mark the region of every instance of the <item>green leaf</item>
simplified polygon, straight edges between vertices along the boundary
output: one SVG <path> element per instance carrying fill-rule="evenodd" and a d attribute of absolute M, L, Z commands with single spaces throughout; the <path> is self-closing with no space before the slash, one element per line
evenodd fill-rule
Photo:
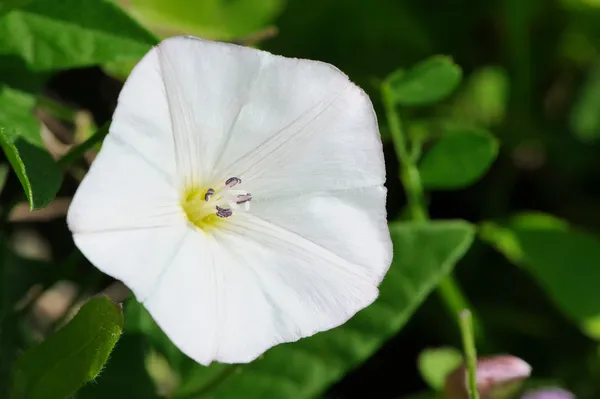
<path fill-rule="evenodd" d="M 390 86 L 393 95 L 393 99 L 397 104 L 405 106 L 418 106 L 431 104 L 442 100 L 450 95 L 458 86 L 462 78 L 462 72 L 460 67 L 453 62 L 451 58 L 444 56 L 435 56 L 419 63 L 406 72 L 402 71 L 397 71 L 388 77 L 387 81 Z"/>
<path fill-rule="evenodd" d="M 273 22 L 283 9 L 285 4 L 284 0 L 204 0 L 200 2 L 193 0 L 173 0 L 169 1 L 157 0 L 132 0 L 128 6 L 150 26 L 155 26 L 157 31 L 162 31 L 171 35 L 177 32 L 197 35 L 215 40 L 231 40 L 246 36 L 263 28 Z"/>
<path fill-rule="evenodd" d="M 156 38 L 123 12 L 118 6 L 107 0 L 89 0 L 85 1 L 75 0 L 35 0 L 22 7 L 10 11 L 0 18 L 0 54 L 8 54 L 17 55 L 24 59 L 33 70 L 50 70 L 95 65 L 107 62 L 115 62 L 139 59 L 156 43 Z"/>
<path fill-rule="evenodd" d="M 471 128 L 448 133 L 433 145 L 420 162 L 419 167 L 423 186 L 428 189 L 459 189 L 470 185 L 474 183 L 485 174 L 497 156 L 499 143 L 488 131 L 484 130 Z"/>
<path fill-rule="evenodd" d="M 570 126 L 575 136 L 584 142 L 592 142 L 600 139 L 600 63 L 592 67 L 580 93 L 573 107 L 570 118 Z"/>
<path fill-rule="evenodd" d="M 463 359 L 461 352 L 455 348 L 449 347 L 441 347 L 443 348 L 428 349 L 424 350 L 419 356 L 418 361 L 418 366 L 420 374 L 427 384 L 433 389 L 437 391 L 442 391 L 444 387 L 446 377 L 462 363 Z"/>
<path fill-rule="evenodd" d="M 45 150 L 33 145 L 19 137 L 13 139 L 4 133 L 4 129 L 0 128 L 0 144 L 6 156 L 19 179 L 27 197 L 31 210 L 40 209 L 46 206 L 54 199 L 56 194 L 62 183 L 62 174 L 57 164 L 51 156 Z"/>
<path fill-rule="evenodd" d="M 518 214 L 506 223 L 485 222 L 480 229 L 481 238 L 490 243 L 511 261 L 526 268 L 537 280 L 563 313 L 579 324 L 584 332 L 596 339 L 600 339 L 600 297 L 597 292 L 600 285 L 600 239 L 588 233 L 572 228 L 565 222 L 550 215 L 535 213 Z"/>
<path fill-rule="evenodd" d="M 11 399 L 63 399 L 71 395 L 85 383 L 94 379 L 100 373 L 121 333 L 123 324 L 123 315 L 119 306 L 114 304 L 107 297 L 100 297 L 89 300 L 68 324 L 39 345 L 26 352 L 17 362 L 13 383 Z"/>
<path fill-rule="evenodd" d="M 262 357 L 250 364 L 237 366 L 217 364 L 206 367 L 198 365 L 186 374 L 185 382 L 175 394 L 175 398 L 195 398 L 200 396 L 213 399 L 243 397 L 247 399 L 271 397 L 294 398 L 313 398 L 323 393 L 328 387 L 366 359 L 388 339 L 397 333 L 442 278 L 446 276 L 471 245 L 475 229 L 470 224 L 460 221 L 444 221 L 421 224 L 405 223 L 391 223 L 390 229 L 396 257 L 381 286 L 380 296 L 374 304 L 360 312 L 346 324 L 337 328 L 294 343 L 284 344 L 270 350 Z"/>

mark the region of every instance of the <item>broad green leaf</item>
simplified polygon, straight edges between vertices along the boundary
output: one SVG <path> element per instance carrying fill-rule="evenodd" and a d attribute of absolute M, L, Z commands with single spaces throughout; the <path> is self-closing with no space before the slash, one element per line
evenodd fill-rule
<path fill-rule="evenodd" d="M 179 398 L 197 397 L 217 399 L 222 398 L 243 397 L 247 399 L 268 397 L 309 398 L 317 397 L 333 383 L 366 359 L 388 339 L 398 332 L 439 281 L 446 276 L 471 245 L 474 234 L 474 227 L 464 221 L 445 221 L 422 224 L 404 223 L 391 223 L 390 229 L 396 257 L 381 286 L 380 296 L 375 303 L 359 313 L 347 323 L 337 328 L 294 343 L 280 345 L 270 350 L 262 357 L 248 365 L 235 365 L 213 364 L 209 368 L 194 364 L 179 363 L 182 382 L 174 397 Z M 136 319 L 130 327 L 153 336 L 150 340 L 159 346 L 165 345 L 160 332 L 149 323 L 148 314 L 141 319 Z M 134 311 L 141 314 L 139 308 Z"/>
<path fill-rule="evenodd" d="M 96 378 L 108 359 L 109 355 L 120 336 L 123 324 L 123 315 L 119 306 L 113 303 L 107 297 L 98 297 L 87 302 L 67 325 L 39 345 L 31 349 L 18 359 L 14 375 L 11 399 L 63 399 L 75 393 L 83 384 Z"/>
<path fill-rule="evenodd" d="M 231 40 L 241 38 L 259 30 L 272 23 L 282 10 L 285 4 L 284 0 L 205 0 L 201 1 L 191 0 L 173 0 L 169 1 L 157 0 L 134 0 L 123 2 L 125 7 L 130 7 L 132 11 L 157 32 L 163 32 L 168 35 L 179 34 L 192 34 L 216 40 Z"/>
<path fill-rule="evenodd" d="M 146 368 L 146 356 L 149 350 L 142 335 L 124 333 L 110 356 L 109 364 L 96 379 L 94 383 L 87 384 L 77 392 L 76 399 L 105 399 L 113 397 L 118 392 L 118 398 L 135 399 L 158 399 L 157 389 Z"/>
<path fill-rule="evenodd" d="M 433 145 L 420 162 L 419 167 L 423 186 L 428 189 L 459 189 L 474 183 L 485 174 L 497 156 L 499 144 L 497 140 L 485 130 L 471 128 L 448 133 Z"/>
<path fill-rule="evenodd" d="M 62 183 L 62 174 L 57 164 L 48 153 L 43 149 L 35 146 L 19 137 L 9 137 L 1 127 L 0 129 L 0 144 L 6 156 L 19 179 L 27 197 L 31 210 L 40 209 L 46 206 L 54 199 L 56 194 Z"/>
<path fill-rule="evenodd" d="M 588 74 L 587 81 L 585 82 L 573 107 L 570 118 L 570 125 L 573 132 L 581 141 L 588 142 L 597 141 L 600 137 L 600 63 L 591 68 Z"/>
<path fill-rule="evenodd" d="M 442 391 L 444 387 L 446 377 L 460 365 L 463 360 L 462 353 L 457 349 L 450 347 L 441 347 L 443 348 L 428 349 L 424 350 L 419 356 L 418 361 L 418 366 L 420 374 L 427 384 L 433 389 L 437 391 Z"/>
<path fill-rule="evenodd" d="M 80 67 L 104 63 L 140 59 L 156 42 L 155 37 L 143 28 L 126 14 L 118 6 L 107 0 L 35 0 L 22 7 L 11 10 L 0 18 L 0 54 L 8 54 L 17 55 L 24 59 L 33 70 L 49 70 Z"/>
<path fill-rule="evenodd" d="M 388 77 L 387 82 L 391 89 L 394 101 L 399 105 L 410 106 L 418 106 L 431 104 L 442 100 L 449 96 L 458 86 L 462 78 L 462 72 L 459 66 L 454 63 L 451 58 L 444 56 L 434 56 L 416 65 L 407 71 L 397 71 Z"/>
<path fill-rule="evenodd" d="M 565 222 L 549 215 L 525 213 L 516 216 L 506 223 L 487 222 L 482 225 L 480 235 L 513 262 L 526 268 L 537 280 L 562 311 L 580 325 L 583 331 L 595 339 L 600 339 L 600 299 L 598 288 L 600 284 L 600 238 L 571 227 Z"/>

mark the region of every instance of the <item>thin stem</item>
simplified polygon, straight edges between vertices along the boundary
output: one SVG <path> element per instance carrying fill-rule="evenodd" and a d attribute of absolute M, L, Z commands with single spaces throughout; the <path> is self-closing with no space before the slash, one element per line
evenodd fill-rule
<path fill-rule="evenodd" d="M 473 323 L 471 312 L 465 309 L 460 313 L 459 322 L 463 343 L 463 347 L 466 359 L 467 377 L 467 388 L 469 399 L 479 399 L 479 393 L 477 387 L 477 378 L 476 374 L 477 360 L 477 354 L 474 340 Z"/>
<path fill-rule="evenodd" d="M 424 195 L 419 173 L 416 164 L 410 155 L 407 149 L 407 142 L 398 113 L 396 111 L 390 86 L 387 82 L 384 82 L 381 89 L 383 102 L 395 151 L 399 162 L 401 166 L 400 178 L 406 192 L 408 205 L 411 217 L 415 221 L 422 222 L 426 221 L 428 217 L 424 203 Z"/>
<path fill-rule="evenodd" d="M 429 218 L 424 197 L 424 191 L 417 166 L 420 155 L 422 143 L 416 142 L 412 152 L 408 152 L 408 140 L 403 130 L 400 118 L 396 109 L 391 88 L 385 80 L 381 86 L 382 99 L 385 110 L 394 147 L 401 168 L 400 173 L 400 178 L 406 193 L 409 212 L 411 219 L 416 222 L 426 222 Z M 468 308 L 468 301 L 453 276 L 449 276 L 442 280 L 438 287 L 438 292 L 444 303 L 451 313 L 453 318 L 457 318 L 462 309 Z"/>

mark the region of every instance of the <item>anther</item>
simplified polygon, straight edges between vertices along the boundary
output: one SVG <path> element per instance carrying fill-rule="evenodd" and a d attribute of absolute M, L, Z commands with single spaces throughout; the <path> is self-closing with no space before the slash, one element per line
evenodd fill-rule
<path fill-rule="evenodd" d="M 232 216 L 233 212 L 231 209 L 226 208 L 222 208 L 218 206 L 216 206 L 217 211 L 216 214 L 218 217 L 225 218 Z"/>
<path fill-rule="evenodd" d="M 248 194 L 238 195 L 237 197 L 236 204 L 242 204 L 251 201 L 252 197 L 251 193 L 246 193 Z"/>
<path fill-rule="evenodd" d="M 207 203 L 210 199 L 215 193 L 214 189 L 210 188 L 209 188 L 205 194 L 204 197 L 204 199 Z"/>
<path fill-rule="evenodd" d="M 230 178 L 226 180 L 225 185 L 226 186 L 230 188 L 235 186 L 236 185 L 241 183 L 242 181 L 240 178 L 236 177 L 230 177 Z"/>

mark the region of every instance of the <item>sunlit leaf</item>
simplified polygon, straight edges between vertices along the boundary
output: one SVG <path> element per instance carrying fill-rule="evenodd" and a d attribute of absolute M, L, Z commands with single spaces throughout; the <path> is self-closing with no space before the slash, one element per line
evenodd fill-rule
<path fill-rule="evenodd" d="M 419 168 L 423 185 L 429 189 L 455 189 L 462 188 L 474 183 L 485 174 L 497 156 L 499 143 L 489 132 L 479 129 L 464 129 L 447 133 L 429 149 L 419 164 Z"/>
<path fill-rule="evenodd" d="M 173 0 L 169 1 L 155 0 L 133 0 L 125 2 L 124 6 L 129 8 L 145 22 L 159 32 L 163 32 L 167 35 L 180 34 L 192 34 L 217 40 L 230 40 L 246 36 L 263 28 L 274 21 L 285 5 L 285 0 L 205 0 L 201 1 L 189 0 Z"/>
<path fill-rule="evenodd" d="M 157 42 L 154 37 L 109 0 L 64 0 L 60 1 L 50 0 L 35 0 L 22 7 L 11 10 L 0 18 L 0 54 L 11 54 L 21 56 L 33 70 L 40 70 L 79 67 L 104 63 L 139 59 Z"/>
<path fill-rule="evenodd" d="M 529 270 L 562 311 L 580 325 L 584 332 L 596 339 L 600 339 L 600 297 L 598 293 L 600 282 L 600 239 L 594 235 L 572 228 L 565 222 L 545 214 L 526 214 L 519 214 L 506 223 L 501 224 L 490 222 L 483 223 L 481 230 L 481 237 L 507 256 L 513 262 Z"/>
<path fill-rule="evenodd" d="M 100 297 L 88 301 L 68 324 L 39 345 L 31 349 L 18 359 L 13 380 L 12 399 L 64 399 L 71 395 L 85 383 L 94 379 L 101 371 L 121 333 L 123 324 L 123 316 L 120 308 L 105 297 Z"/>
<path fill-rule="evenodd" d="M 460 221 L 445 221 L 424 224 L 392 223 L 390 227 L 396 257 L 382 284 L 380 296 L 374 304 L 359 313 L 343 326 L 294 343 L 284 344 L 270 350 L 262 357 L 248 365 L 233 365 L 215 364 L 205 367 L 178 359 L 178 369 L 182 376 L 182 384 L 175 395 L 176 399 L 200 396 L 214 399 L 221 398 L 243 397 L 247 399 L 268 397 L 305 398 L 316 397 L 346 373 L 366 359 L 401 328 L 440 280 L 448 274 L 470 246 L 473 239 L 474 229 L 470 224 Z M 164 353 L 165 337 L 150 321 L 149 315 L 135 308 L 135 302 L 130 304 L 139 317 L 132 317 L 139 331 L 152 336 L 152 340 Z"/>
<path fill-rule="evenodd" d="M 445 383 L 446 377 L 462 363 L 463 357 L 460 351 L 451 347 L 441 347 L 443 348 L 426 349 L 419 355 L 418 362 L 418 366 L 421 376 L 430 387 L 437 391 L 442 391 Z"/>
<path fill-rule="evenodd" d="M 451 58 L 444 56 L 434 56 L 416 65 L 407 71 L 398 71 L 389 76 L 387 81 L 391 89 L 394 101 L 398 104 L 406 106 L 415 106 L 431 104 L 442 100 L 451 94 L 458 86 L 462 78 L 462 72 L 459 66 L 454 63 Z"/>

